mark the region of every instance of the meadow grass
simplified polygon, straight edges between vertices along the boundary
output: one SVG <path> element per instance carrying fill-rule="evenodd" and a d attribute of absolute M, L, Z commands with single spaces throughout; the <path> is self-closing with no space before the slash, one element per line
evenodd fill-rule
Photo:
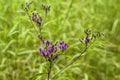
<path fill-rule="evenodd" d="M 33 0 L 34 4 L 33 6 L 35 7 L 41 12 L 40 8 L 41 4 L 51 5 L 51 10 L 47 17 L 46 22 L 43 26 L 43 35 L 48 39 L 52 41 L 63 41 L 68 42 L 70 46 L 68 50 L 63 53 L 58 60 L 55 65 L 52 74 L 52 76 L 66 66 L 74 56 L 78 54 L 82 48 L 82 44 L 79 42 L 79 38 L 82 38 L 84 35 L 84 30 L 88 28 L 94 32 L 98 31 L 103 33 L 106 35 L 102 39 L 98 39 L 88 50 L 80 59 L 64 72 L 55 77 L 54 80 L 120 80 L 120 34 L 120 0 L 58 0 Z M 33 25 L 32 27 L 28 18 L 24 12 L 21 8 L 21 5 L 30 0 L 0 0 L 0 80 L 28 80 L 33 76 L 39 73 L 45 72 L 46 70 L 46 62 L 44 62 L 44 58 L 39 54 L 38 48 L 40 44 L 40 42 L 34 30 Z M 42 75 L 44 76 L 40 76 L 35 80 L 44 80 L 46 76 L 47 75 Z"/>

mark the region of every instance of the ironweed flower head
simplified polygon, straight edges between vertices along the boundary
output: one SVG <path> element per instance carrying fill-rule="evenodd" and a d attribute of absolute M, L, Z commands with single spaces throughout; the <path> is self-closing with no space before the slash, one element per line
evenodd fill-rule
<path fill-rule="evenodd" d="M 51 43 L 50 41 L 46 41 L 45 43 L 48 47 Z"/>
<path fill-rule="evenodd" d="M 63 42 L 60 42 L 60 46 L 59 47 L 61 51 L 65 51 L 68 47 L 68 44 Z"/>
<path fill-rule="evenodd" d="M 43 24 L 42 23 L 42 19 L 37 13 L 33 12 L 32 16 L 32 20 L 38 24 L 39 25 Z"/>
<path fill-rule="evenodd" d="M 44 51 L 43 47 L 41 47 L 39 48 L 41 53 L 43 56 L 47 56 L 49 54 L 45 49 Z"/>
<path fill-rule="evenodd" d="M 33 17 L 32 20 L 40 25 L 42 24 L 42 18 L 40 17 L 41 18 L 37 18 Z"/>
<path fill-rule="evenodd" d="M 43 41 L 43 46 L 39 47 L 39 50 L 42 56 L 43 56 L 48 60 L 54 60 L 59 58 L 60 54 L 57 54 L 57 52 L 63 52 L 64 51 L 68 48 L 68 44 L 64 42 L 60 42 L 58 45 L 57 43 L 53 44 L 49 41 Z"/>
<path fill-rule="evenodd" d="M 86 44 L 89 43 L 90 39 L 89 38 L 85 38 L 84 41 Z"/>

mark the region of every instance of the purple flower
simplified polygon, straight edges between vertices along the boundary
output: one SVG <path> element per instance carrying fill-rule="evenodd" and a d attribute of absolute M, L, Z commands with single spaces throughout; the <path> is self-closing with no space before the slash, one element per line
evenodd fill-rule
<path fill-rule="evenodd" d="M 34 21 L 38 21 L 38 18 L 34 18 L 33 16 L 32 20 Z"/>
<path fill-rule="evenodd" d="M 47 40 L 45 43 L 48 47 L 49 46 L 51 42 Z"/>
<path fill-rule="evenodd" d="M 37 18 L 39 17 L 32 17 L 32 20 L 40 25 L 42 24 L 42 18 L 41 17 Z"/>
<path fill-rule="evenodd" d="M 68 47 L 68 44 L 63 42 L 60 42 L 60 46 L 59 47 L 61 51 L 65 51 Z"/>
<path fill-rule="evenodd" d="M 42 47 L 39 48 L 40 53 L 44 56 L 48 56 L 50 53 L 50 52 Z"/>
<path fill-rule="evenodd" d="M 84 41 L 85 43 L 89 43 L 90 39 L 89 38 L 85 38 Z"/>
<path fill-rule="evenodd" d="M 54 51 L 54 46 L 52 45 L 50 45 L 47 50 L 51 53 L 55 52 Z"/>

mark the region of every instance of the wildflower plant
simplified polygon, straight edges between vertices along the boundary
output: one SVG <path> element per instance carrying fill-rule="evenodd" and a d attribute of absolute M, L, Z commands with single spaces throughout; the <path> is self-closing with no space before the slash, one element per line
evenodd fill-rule
<path fill-rule="evenodd" d="M 53 67 L 56 61 L 60 56 L 60 53 L 62 53 L 67 49 L 69 48 L 69 45 L 63 41 L 57 42 L 52 42 L 49 40 L 44 38 L 44 36 L 42 34 L 42 27 L 45 22 L 45 20 L 49 12 L 51 7 L 49 6 L 42 5 L 42 8 L 45 14 L 44 20 L 42 17 L 44 16 L 40 16 L 38 12 L 37 12 L 35 8 L 33 12 L 32 10 L 32 14 L 30 10 L 30 4 L 31 6 L 32 2 L 29 3 L 24 4 L 26 5 L 22 5 L 22 9 L 24 10 L 28 17 L 31 22 L 32 26 L 33 26 L 38 37 L 41 43 L 41 45 L 39 47 L 39 52 L 41 56 L 45 58 L 45 62 L 46 60 L 49 64 L 49 66 L 48 64 L 49 68 L 46 73 L 40 73 L 40 77 L 42 74 L 46 74 L 47 76 L 47 80 L 50 80 L 55 78 L 59 74 L 63 72 L 81 57 L 87 50 L 92 44 L 96 39 L 97 38 L 102 36 L 103 34 L 99 32 L 95 33 L 92 33 L 92 31 L 87 29 L 87 30 L 84 31 L 85 35 L 85 37 L 81 39 L 78 39 L 79 42 L 85 45 L 84 49 L 76 56 L 71 59 L 69 64 L 66 66 L 52 77 L 51 78 L 51 74 L 50 76 Z M 37 76 L 33 76 L 32 79 L 35 77 Z M 35 23 L 36 25 L 33 24 Z"/>
<path fill-rule="evenodd" d="M 63 41 L 59 42 L 52 43 L 51 41 L 43 39 L 45 38 L 43 37 L 41 32 L 43 23 L 44 23 L 45 19 L 44 20 L 42 18 L 37 12 L 38 11 L 33 10 L 35 11 L 32 11 L 32 16 L 30 13 L 30 5 L 33 3 L 31 2 L 29 3 L 24 4 L 26 5 L 22 5 L 22 8 L 25 12 L 29 18 L 29 19 L 31 22 L 31 23 L 35 30 L 41 43 L 41 46 L 39 46 L 39 52 L 41 55 L 42 56 L 46 59 L 45 60 L 49 62 L 49 68 L 47 73 L 44 73 L 48 75 L 47 78 L 47 80 L 51 79 L 50 78 L 51 70 L 56 60 L 60 57 L 60 53 L 63 52 L 69 47 L 68 44 Z M 48 6 L 42 5 L 42 9 L 44 10 L 45 14 L 45 18 L 46 18 L 47 15 L 50 10 L 50 6 Z M 37 26 L 34 25 L 35 22 Z M 34 75 L 33 79 L 35 77 Z M 40 75 L 42 74 L 41 72 Z"/>

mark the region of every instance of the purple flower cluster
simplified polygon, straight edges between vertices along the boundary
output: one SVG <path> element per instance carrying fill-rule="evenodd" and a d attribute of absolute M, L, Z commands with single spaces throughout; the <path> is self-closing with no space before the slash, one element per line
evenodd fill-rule
<path fill-rule="evenodd" d="M 86 36 L 85 38 L 81 39 L 80 38 L 80 42 L 87 44 L 91 44 L 89 43 L 91 42 L 97 38 L 98 37 L 104 36 L 104 34 L 99 32 L 95 33 L 92 33 L 90 29 L 89 31 L 88 29 L 84 31 Z"/>
<path fill-rule="evenodd" d="M 32 21 L 33 21 L 40 25 L 42 24 L 42 19 L 40 15 L 35 11 L 32 13 Z"/>
<path fill-rule="evenodd" d="M 43 46 L 39 47 L 39 50 L 42 56 L 43 55 L 45 57 L 49 58 L 50 59 L 54 59 L 59 58 L 60 55 L 58 54 L 56 54 L 56 52 L 61 51 L 63 52 L 64 51 L 68 48 L 68 44 L 63 42 L 58 43 L 60 44 L 55 43 L 57 44 L 53 44 L 49 41 L 44 41 L 43 44 Z"/>
<path fill-rule="evenodd" d="M 60 42 L 60 46 L 59 47 L 61 51 L 65 51 L 68 47 L 68 44 L 64 43 L 65 42 Z"/>
<path fill-rule="evenodd" d="M 32 17 L 32 20 L 38 24 L 41 25 L 42 23 L 42 18 L 40 17 Z"/>

